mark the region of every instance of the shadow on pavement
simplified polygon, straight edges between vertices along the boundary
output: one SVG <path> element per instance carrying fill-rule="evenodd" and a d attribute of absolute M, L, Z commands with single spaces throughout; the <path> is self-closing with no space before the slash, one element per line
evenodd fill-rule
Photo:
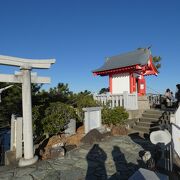
<path fill-rule="evenodd" d="M 107 160 L 107 155 L 104 151 L 98 144 L 94 144 L 93 146 L 88 153 L 86 157 L 88 163 L 88 167 L 86 175 L 86 180 L 107 180 L 108 178 L 106 169 L 105 164 L 106 158 Z M 139 167 L 139 166 L 132 163 L 128 163 L 125 158 L 124 154 L 123 154 L 118 146 L 114 146 L 112 152 L 112 157 L 114 161 L 114 164 L 116 169 L 116 173 L 113 174 L 109 179 L 109 180 L 113 180 L 120 179 L 125 180 L 129 178 Z"/>
<path fill-rule="evenodd" d="M 116 173 L 112 175 L 109 179 L 110 180 L 114 180 L 118 179 L 127 180 L 139 167 L 139 166 L 132 163 L 128 163 L 126 159 L 125 158 L 124 154 L 123 154 L 118 146 L 114 146 L 113 148 L 112 155 L 116 169 Z"/>
<path fill-rule="evenodd" d="M 98 146 L 100 145 L 96 144 L 95 143 L 88 153 L 86 157 L 88 163 L 88 167 L 86 176 L 86 180 L 107 180 L 107 174 L 105 166 L 105 162 L 107 158 L 107 156 L 103 149 Z"/>

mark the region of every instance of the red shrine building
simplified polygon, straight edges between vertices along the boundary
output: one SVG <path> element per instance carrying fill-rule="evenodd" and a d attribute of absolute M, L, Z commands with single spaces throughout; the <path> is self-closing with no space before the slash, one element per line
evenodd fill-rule
<path fill-rule="evenodd" d="M 154 64 L 153 65 L 152 57 L 150 49 L 137 49 L 137 50 L 123 54 L 106 58 L 106 61 L 103 66 L 93 71 L 93 74 L 96 75 L 105 76 L 109 76 L 109 90 L 111 94 L 120 94 L 127 90 L 128 93 L 132 93 L 137 92 L 139 97 L 140 96 L 146 95 L 146 85 L 145 76 L 152 75 L 156 75 L 159 73 L 158 72 Z"/>

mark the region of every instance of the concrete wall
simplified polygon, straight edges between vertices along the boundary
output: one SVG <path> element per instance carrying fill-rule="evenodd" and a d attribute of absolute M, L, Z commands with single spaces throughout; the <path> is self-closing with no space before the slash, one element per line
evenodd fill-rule
<path fill-rule="evenodd" d="M 128 73 L 124 73 L 126 74 L 117 74 L 112 76 L 112 94 L 121 94 L 125 91 L 127 91 L 129 94 L 130 90 L 130 78 Z"/>

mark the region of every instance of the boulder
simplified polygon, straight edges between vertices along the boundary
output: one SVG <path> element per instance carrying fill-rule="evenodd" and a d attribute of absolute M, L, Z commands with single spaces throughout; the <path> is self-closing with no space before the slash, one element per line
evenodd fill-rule
<path fill-rule="evenodd" d="M 128 133 L 128 132 L 125 126 L 113 126 L 111 130 L 111 135 L 116 136 L 123 135 L 127 135 Z"/>
<path fill-rule="evenodd" d="M 65 151 L 63 147 L 62 146 L 58 146 L 56 147 L 52 147 L 50 150 L 49 157 L 47 158 L 53 159 L 54 158 L 61 157 L 65 155 Z"/>
<path fill-rule="evenodd" d="M 94 130 L 89 131 L 81 140 L 82 143 L 89 144 L 93 144 L 94 142 L 98 142 L 102 140 L 104 137 L 104 135 L 100 133 L 97 129 L 92 129 Z"/>

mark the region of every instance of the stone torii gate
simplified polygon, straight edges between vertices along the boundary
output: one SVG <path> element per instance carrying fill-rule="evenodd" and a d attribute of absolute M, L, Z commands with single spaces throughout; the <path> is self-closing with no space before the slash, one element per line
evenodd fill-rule
<path fill-rule="evenodd" d="M 31 87 L 31 83 L 50 83 L 50 78 L 48 77 L 39 77 L 38 78 L 37 73 L 31 73 L 32 68 L 33 69 L 47 69 L 51 67 L 51 65 L 55 63 L 55 59 L 42 60 L 38 60 L 19 58 L 7 56 L 0 56 L 0 64 L 3 65 L 11 66 L 15 66 L 20 68 L 20 72 L 16 72 L 15 74 L 0 74 L 0 82 L 19 83 L 23 84 L 22 85 L 22 101 L 23 121 L 23 130 L 24 150 L 24 158 L 21 158 L 19 162 L 19 166 L 27 166 L 35 163 L 38 159 L 38 157 L 34 155 L 33 141 L 32 120 L 32 106 Z"/>

